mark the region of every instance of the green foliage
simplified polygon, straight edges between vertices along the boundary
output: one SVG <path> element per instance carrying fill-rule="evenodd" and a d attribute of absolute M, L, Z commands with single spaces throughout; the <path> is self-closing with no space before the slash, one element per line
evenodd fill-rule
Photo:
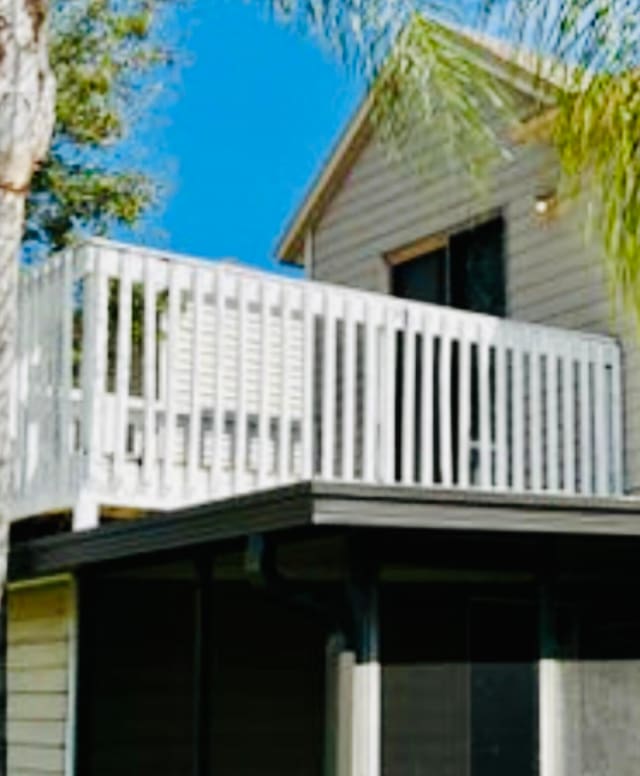
<path fill-rule="evenodd" d="M 586 224 L 592 233 L 600 234 L 603 238 L 613 300 L 622 302 L 626 310 L 634 315 L 640 327 L 640 73 L 634 69 L 618 74 L 599 74 L 593 77 L 578 92 L 561 97 L 552 130 L 552 136 L 562 165 L 564 188 L 568 195 L 585 199 Z"/>
<path fill-rule="evenodd" d="M 549 52 L 566 65 L 560 89 L 556 90 L 546 139 L 555 146 L 560 164 L 560 194 L 579 201 L 586 227 L 586 236 L 591 240 L 594 235 L 602 241 L 614 303 L 622 303 L 626 311 L 633 316 L 640 331 L 640 70 L 640 8 L 637 2 L 627 4 L 601 3 L 590 0 L 560 0 L 551 20 L 544 25 L 539 21 L 533 32 L 547 31 L 533 38 L 539 49 Z M 531 0 L 518 0 L 533 18 L 535 3 Z M 527 40 L 527 25 L 522 23 L 515 29 L 521 40 Z"/>
<path fill-rule="evenodd" d="M 640 73 L 634 69 L 617 74 L 602 73 L 594 76 L 578 91 L 561 97 L 552 127 L 552 136 L 562 167 L 564 193 L 580 200 L 585 214 L 585 222 L 590 232 L 602 236 L 613 301 L 622 303 L 627 312 L 633 314 L 640 327 Z"/>
<path fill-rule="evenodd" d="M 540 68 L 533 76 L 544 98 L 537 107 L 546 111 L 553 105 L 548 136 L 559 154 L 562 194 L 582 197 L 592 230 L 600 232 L 615 297 L 622 300 L 640 323 L 640 95 L 640 12 L 637 3 L 603 3 L 598 0 L 482 0 L 477 14 L 455 17 L 456 10 L 470 7 L 430 0 L 269 0 L 269 7 L 282 19 L 322 39 L 374 87 L 374 120 L 392 152 L 409 159 L 417 136 L 439 125 L 447 141 L 442 155 L 466 161 L 472 181 L 480 184 L 489 160 L 509 152 L 509 144 L 495 126 L 507 126 L 522 116 L 522 109 L 504 83 L 485 69 L 480 47 L 460 46 L 455 23 L 481 34 L 484 30 L 529 52 L 527 70 Z M 163 0 L 60 0 L 54 5 L 51 56 L 59 87 L 56 131 L 50 157 L 35 177 L 29 203 L 26 246 L 62 247 L 81 229 L 102 233 L 115 224 L 132 225 L 158 199 L 158 185 L 127 160 L 115 167 L 113 150 L 149 103 L 141 98 L 157 69 L 172 65 L 173 54 L 156 30 Z"/>
<path fill-rule="evenodd" d="M 489 161 L 510 151 L 507 129 L 536 114 L 545 115 L 543 139 L 555 148 L 559 164 L 559 194 L 579 201 L 585 215 L 585 239 L 600 239 L 609 272 L 612 300 L 621 300 L 640 326 L 640 7 L 637 0 L 623 4 L 584 0 L 559 0 L 554 3 L 530 0 L 484 0 L 479 12 L 462 18 L 455 16 L 456 6 L 428 0 L 345 0 L 336 4 L 320 2 L 321 14 L 314 10 L 319 4 L 310 0 L 284 7 L 289 15 L 312 19 L 327 39 L 338 38 L 340 53 L 358 66 L 372 87 L 374 125 L 390 151 L 426 174 L 414 152 L 420 136 L 437 128 L 445 141 L 441 154 L 453 161 L 464 160 L 472 184 L 482 187 Z M 518 80 L 525 79 L 536 98 L 527 108 L 485 64 L 480 43 L 485 32 L 504 41 L 499 57 Z M 462 46 L 459 32 L 469 40 Z"/>
<path fill-rule="evenodd" d="M 138 149 L 131 138 L 131 131 L 148 109 L 175 58 L 163 21 L 165 9 L 163 0 L 60 0 L 52 5 L 50 56 L 58 87 L 54 136 L 48 160 L 35 173 L 28 202 L 25 249 L 28 256 L 63 247 L 82 231 L 103 234 L 114 226 L 133 226 L 159 198 L 160 185 L 141 168 L 136 158 Z"/>
<path fill-rule="evenodd" d="M 480 65 L 452 28 L 415 13 L 398 36 L 375 82 L 373 119 L 379 135 L 390 151 L 402 157 L 421 146 L 425 131 L 437 131 L 444 142 L 443 155 L 455 160 L 464 160 L 472 182 L 482 184 L 484 171 L 491 160 L 508 153 L 506 138 L 496 129 L 512 121 L 516 111 L 515 93 Z M 420 169 L 421 162 L 429 161 L 414 156 L 411 161 L 422 172 L 430 172 Z"/>

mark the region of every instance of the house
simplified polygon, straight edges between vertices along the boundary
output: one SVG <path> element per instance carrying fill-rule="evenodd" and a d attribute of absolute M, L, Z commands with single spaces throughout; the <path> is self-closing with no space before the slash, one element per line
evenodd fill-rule
<path fill-rule="evenodd" d="M 305 267 L 305 281 L 253 271 L 231 262 L 206 263 L 95 239 L 21 278 L 14 515 L 6 648 L 8 773 L 61 775 L 370 776 L 564 776 L 636 773 L 640 755 L 640 618 L 636 604 L 640 542 L 640 371 L 635 339 L 612 321 L 597 246 L 584 246 L 580 209 L 543 215 L 536 206 L 555 181 L 553 156 L 543 144 L 513 142 L 513 156 L 494 165 L 485 199 L 475 196 L 461 170 L 442 162 L 437 134 L 422 138 L 438 175 L 422 179 L 383 153 L 364 102 L 284 233 L 278 249 L 281 260 Z M 490 43 L 462 40 L 526 101 L 534 98 L 535 80 Z"/>

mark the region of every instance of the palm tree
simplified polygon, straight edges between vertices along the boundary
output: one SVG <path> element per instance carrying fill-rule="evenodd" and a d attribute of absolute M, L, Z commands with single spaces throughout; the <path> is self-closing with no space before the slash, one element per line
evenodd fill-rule
<path fill-rule="evenodd" d="M 359 71 L 371 85 L 378 129 L 390 148 L 401 154 L 410 146 L 413 135 L 436 121 L 446 121 L 451 152 L 467 160 L 470 173 L 480 179 L 484 161 L 503 151 L 503 139 L 486 117 L 500 112 L 506 120 L 518 113 L 506 88 L 478 63 L 471 47 L 460 47 L 457 11 L 469 28 L 469 13 L 474 36 L 488 32 L 504 40 L 511 60 L 526 68 L 539 84 L 538 116 L 533 125 L 556 147 L 563 177 L 563 192 L 586 196 L 603 238 L 613 290 L 640 322 L 640 74 L 636 68 L 640 45 L 638 9 L 632 3 L 606 4 L 598 0 L 559 0 L 551 4 L 537 0 L 488 0 L 458 5 L 431 0 L 269 0 L 277 16 L 327 41 L 345 63 Z M 54 82 L 48 63 L 45 23 L 48 0 L 0 0 L 0 586 L 4 577 L 8 497 L 10 490 L 10 397 L 14 344 L 17 258 L 23 229 L 25 197 L 34 167 L 43 159 L 51 136 L 55 97 Z"/>
<path fill-rule="evenodd" d="M 402 156 L 412 145 L 412 139 L 437 122 L 445 124 L 451 155 L 465 160 L 472 179 L 481 184 L 486 161 L 496 154 L 508 153 L 508 142 L 494 127 L 522 120 L 521 109 L 503 83 L 481 66 L 479 50 L 488 44 L 515 69 L 527 71 L 536 84 L 539 104 L 527 123 L 530 140 L 539 141 L 542 137 L 555 148 L 560 170 L 559 195 L 566 198 L 579 196 L 589 217 L 585 235 L 597 233 L 604 246 L 612 301 L 621 302 L 640 330 L 640 3 L 636 0 L 614 3 L 591 0 L 481 0 L 474 2 L 419 0 L 280 0 L 288 18 L 321 34 L 343 59 L 363 73 L 371 86 L 377 130 L 391 152 Z M 486 120 L 501 113 L 499 122 Z M 473 45 L 460 45 L 461 37 Z"/>

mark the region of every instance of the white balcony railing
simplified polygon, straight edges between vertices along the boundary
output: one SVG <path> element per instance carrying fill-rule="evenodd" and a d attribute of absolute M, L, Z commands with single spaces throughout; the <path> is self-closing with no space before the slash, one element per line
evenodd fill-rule
<path fill-rule="evenodd" d="M 293 280 L 231 264 L 168 258 L 158 253 L 96 241 L 53 258 L 44 267 L 25 272 L 21 280 L 16 426 L 16 517 L 75 506 L 86 497 L 104 505 L 160 510 L 289 482 L 308 479 L 521 492 L 613 495 L 622 492 L 622 457 L 620 351 L 615 341 L 603 337 L 520 323 L 323 284 Z"/>

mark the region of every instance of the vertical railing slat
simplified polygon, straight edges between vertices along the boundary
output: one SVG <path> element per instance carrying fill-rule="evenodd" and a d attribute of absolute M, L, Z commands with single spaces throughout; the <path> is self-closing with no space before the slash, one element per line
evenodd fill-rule
<path fill-rule="evenodd" d="M 249 321 L 248 285 L 241 275 L 237 278 L 236 293 L 238 315 L 237 316 L 237 345 L 238 351 L 235 359 L 237 372 L 236 376 L 235 409 L 235 436 L 233 470 L 233 491 L 237 493 L 244 490 L 246 480 L 248 419 L 247 406 L 247 381 Z"/>
<path fill-rule="evenodd" d="M 279 446 L 277 461 L 279 468 L 279 481 L 284 483 L 291 479 L 292 474 L 291 431 L 291 414 L 290 409 L 292 397 L 289 393 L 292 389 L 291 373 L 292 359 L 290 351 L 292 342 L 291 331 L 293 327 L 297 325 L 293 314 L 292 295 L 292 289 L 285 285 L 280 292 L 281 318 L 281 326 L 280 335 L 282 351 L 281 370 L 280 375 L 281 387 L 280 431 L 278 436 Z"/>
<path fill-rule="evenodd" d="M 385 483 L 390 484 L 395 482 L 396 438 L 395 416 L 396 412 L 396 381 L 397 371 L 395 308 L 390 305 L 386 309 L 384 336 L 384 361 L 383 376 L 384 392 L 382 426 L 382 476 Z"/>
<path fill-rule="evenodd" d="M 57 408 L 53 392 L 52 369 L 55 359 L 55 313 L 54 306 L 46 302 L 55 297 L 55 283 L 56 269 L 54 260 L 49 260 L 43 267 L 41 288 L 43 309 L 41 320 L 40 344 L 41 348 L 40 382 L 42 402 L 41 427 L 43 448 L 42 465 L 40 469 L 42 488 L 48 490 L 52 496 L 56 491 L 58 474 L 56 470 L 57 466 L 56 431 L 56 415 Z"/>
<path fill-rule="evenodd" d="M 83 398 L 83 414 L 82 429 L 87 468 L 87 475 L 90 482 L 97 473 L 100 463 L 103 425 L 102 406 L 105 389 L 107 354 L 108 308 L 108 275 L 102 260 L 100 249 L 91 249 L 92 262 L 88 266 L 89 274 L 85 288 L 83 319 L 86 323 L 83 332 L 83 368 L 82 372 Z"/>
<path fill-rule="evenodd" d="M 31 363 L 34 346 L 34 311 L 35 307 L 34 284 L 35 273 L 30 271 L 25 275 L 22 285 L 23 302 L 22 307 L 24 319 L 20 321 L 22 333 L 21 382 L 22 411 L 21 424 L 21 436 L 22 444 L 20 454 L 20 480 L 21 493 L 27 508 L 30 495 L 28 488 L 28 477 L 30 469 L 32 452 L 31 447 L 30 428 L 32 413 L 33 385 L 30 379 Z"/>
<path fill-rule="evenodd" d="M 212 422 L 211 466 L 209 473 L 209 492 L 213 497 L 220 494 L 223 464 L 222 458 L 225 420 L 224 387 L 224 375 L 225 351 L 227 340 L 225 333 L 225 302 L 224 275 L 220 268 L 216 268 L 214 278 L 214 328 L 215 350 L 214 375 L 214 402 Z"/>
<path fill-rule="evenodd" d="M 52 305 L 45 303 L 55 295 L 53 291 L 55 272 L 54 261 L 44 263 L 41 274 L 41 297 L 42 309 L 40 319 L 40 352 L 39 389 L 41 400 L 40 426 L 41 464 L 39 468 L 39 491 L 47 491 L 51 497 L 55 494 L 56 484 L 55 460 L 56 455 L 55 442 L 55 413 L 56 409 L 51 389 L 52 341 L 51 333 L 54 324 Z"/>
<path fill-rule="evenodd" d="M 336 401 L 336 321 L 332 305 L 332 296 L 325 290 L 323 307 L 324 325 L 324 343 L 323 350 L 324 362 L 323 366 L 322 427 L 322 477 L 327 480 L 332 479 L 334 475 Z"/>
<path fill-rule="evenodd" d="M 608 401 L 606 389 L 604 350 L 602 345 L 593 347 L 594 379 L 594 435 L 595 439 L 594 450 L 595 482 L 597 496 L 603 496 L 607 494 L 608 486 L 609 460 L 609 440 L 607 432 L 607 416 Z"/>
<path fill-rule="evenodd" d="M 547 411 L 546 415 L 547 425 L 547 490 L 558 491 L 560 482 L 559 447 L 559 419 L 560 415 L 558 401 L 558 349 L 555 338 L 547 337 L 547 355 L 546 362 L 547 366 L 546 401 Z"/>
<path fill-rule="evenodd" d="M 443 487 L 451 487 L 453 483 L 452 417 L 451 398 L 452 341 L 452 333 L 449 322 L 442 315 L 440 333 L 439 392 L 439 419 L 440 441 L 440 465 Z"/>
<path fill-rule="evenodd" d="M 54 440 L 54 415 L 55 408 L 51 401 L 50 383 L 52 310 L 47 300 L 52 298 L 51 287 L 54 270 L 52 261 L 45 263 L 40 274 L 40 295 L 41 311 L 39 317 L 40 328 L 39 333 L 39 349 L 40 353 L 38 374 L 40 405 L 39 423 L 40 427 L 39 441 L 40 449 L 40 464 L 38 468 L 39 480 L 38 488 L 41 492 L 47 490 L 52 496 L 55 490 L 55 474 L 53 460 L 55 455 Z"/>
<path fill-rule="evenodd" d="M 471 404 L 471 346 L 466 325 L 463 321 L 459 328 L 458 337 L 458 356 L 459 368 L 458 391 L 458 483 L 461 488 L 468 488 L 470 483 L 470 466 Z"/>
<path fill-rule="evenodd" d="M 574 378 L 574 364 L 572 343 L 570 342 L 564 349 L 562 362 L 563 406 L 563 488 L 566 493 L 573 494 L 576 490 L 575 477 L 576 455 L 576 429 L 575 420 L 576 400 Z"/>
<path fill-rule="evenodd" d="M 491 409 L 490 380 L 490 345 L 488 335 L 483 325 L 479 331 L 478 345 L 479 413 L 479 438 L 480 460 L 480 481 L 482 489 L 490 489 L 492 482 L 492 458 Z"/>
<path fill-rule="evenodd" d="M 154 489 L 156 483 L 157 443 L 156 410 L 157 399 L 156 372 L 156 351 L 157 347 L 156 324 L 156 262 L 148 258 L 144 265 L 144 329 L 143 352 L 144 375 L 143 379 L 144 393 L 144 434 L 143 457 L 143 478 L 144 486 L 148 489 Z"/>
<path fill-rule="evenodd" d="M 504 332 L 502 332 L 496 337 L 495 348 L 495 405 L 496 427 L 495 453 L 496 461 L 496 485 L 498 489 L 505 490 L 508 485 L 508 472 L 509 450 L 507 434 L 507 413 L 508 409 L 507 390 L 507 344 Z"/>
<path fill-rule="evenodd" d="M 624 491 L 624 445 L 623 422 L 623 396 L 621 354 L 620 346 L 612 346 L 609 350 L 609 355 L 611 367 L 611 382 L 612 386 L 610 411 L 611 417 L 612 480 L 611 484 L 613 495 L 622 495 Z"/>
<path fill-rule="evenodd" d="M 581 469 L 581 495 L 591 495 L 592 491 L 592 440 L 591 387 L 589 351 L 588 342 L 582 342 L 580 349 L 580 377 L 579 381 L 580 391 L 580 447 Z"/>
<path fill-rule="evenodd" d="M 163 459 L 163 490 L 165 494 L 169 494 L 176 490 L 175 464 L 176 460 L 175 449 L 176 427 L 176 399 L 177 355 L 180 321 L 180 301 L 179 268 L 174 264 L 169 270 L 168 281 L 167 318 L 165 377 L 166 392 L 165 401 L 165 429 Z"/>
<path fill-rule="evenodd" d="M 30 299 L 28 293 L 30 272 L 19 273 L 17 282 L 18 296 L 18 310 L 16 356 L 17 376 L 15 398 L 16 402 L 17 420 L 16 450 L 14 474 L 14 506 L 19 509 L 25 497 L 23 474 L 27 444 L 25 430 L 27 389 L 27 376 L 25 372 L 26 353 L 28 352 L 27 327 L 30 315 Z"/>
<path fill-rule="evenodd" d="M 50 389 L 50 404 L 53 416 L 52 429 L 52 448 L 55 458 L 52 468 L 55 478 L 56 503 L 60 503 L 63 496 L 63 473 L 62 458 L 69 455 L 65 449 L 64 434 L 61 423 L 62 417 L 61 395 L 62 391 L 63 335 L 63 311 L 62 307 L 63 293 L 63 256 L 59 254 L 52 260 L 52 274 L 49 287 L 50 298 L 58 300 L 57 304 L 51 306 L 51 316 L 49 330 L 49 345 L 51 349 L 51 360 L 49 377 Z"/>
<path fill-rule="evenodd" d="M 28 410 L 28 442 L 29 446 L 28 473 L 28 486 L 32 491 L 38 487 L 38 473 L 40 449 L 38 444 L 39 440 L 41 417 L 40 381 L 39 372 L 39 360 L 41 343 L 40 339 L 41 325 L 40 320 L 42 312 L 41 277 L 41 270 L 35 269 L 33 275 L 31 287 L 32 299 L 30 332 L 31 336 L 31 345 L 29 357 L 28 379 L 30 398 Z"/>
<path fill-rule="evenodd" d="M 422 408 L 421 427 L 421 470 L 420 474 L 421 484 L 425 487 L 432 487 L 434 479 L 434 444 L 435 440 L 433 411 L 434 405 L 434 375 L 433 371 L 434 359 L 434 338 L 437 331 L 437 318 L 431 313 L 425 313 L 422 320 L 421 385 L 421 404 Z"/>
<path fill-rule="evenodd" d="M 346 303 L 344 313 L 344 336 L 343 385 L 342 450 L 342 478 L 347 481 L 352 481 L 354 476 L 355 436 L 356 432 L 355 413 L 356 371 L 356 323 L 353 304 Z"/>
<path fill-rule="evenodd" d="M 62 256 L 62 274 L 61 313 L 62 319 L 61 334 L 60 389 L 59 403 L 61 436 L 62 447 L 60 453 L 62 457 L 61 464 L 61 488 L 68 499 L 71 489 L 71 457 L 76 454 L 72 447 L 72 416 L 71 407 L 73 380 L 73 321 L 75 304 L 74 290 L 73 255 L 67 250 Z"/>
<path fill-rule="evenodd" d="M 378 329 L 376 320 L 376 307 L 370 302 L 365 305 L 365 358 L 363 382 L 364 400 L 363 423 L 363 480 L 368 483 L 374 483 L 377 475 L 376 458 L 377 437 L 379 424 L 379 416 L 377 412 L 380 380 L 377 358 L 378 352 Z"/>
<path fill-rule="evenodd" d="M 301 446 L 302 444 L 302 479 L 311 480 L 314 475 L 314 414 L 313 410 L 314 394 L 315 360 L 316 355 L 314 333 L 315 323 L 314 295 L 311 285 L 305 285 L 302 297 L 302 322 L 303 330 L 302 334 L 303 350 L 303 396 Z"/>
<path fill-rule="evenodd" d="M 530 479 L 531 489 L 535 492 L 540 492 L 542 488 L 543 442 L 542 417 L 541 386 L 541 357 L 536 333 L 529 333 L 529 386 L 530 436 L 529 440 L 530 448 Z"/>
<path fill-rule="evenodd" d="M 202 355 L 203 297 L 203 273 L 198 269 L 192 269 L 190 273 L 191 286 L 190 291 L 192 308 L 191 355 L 191 362 L 189 412 L 189 422 L 186 482 L 188 492 L 193 494 L 197 491 L 200 466 L 200 453 L 202 424 L 201 411 L 201 397 L 199 371 Z"/>
<path fill-rule="evenodd" d="M 260 350 L 260 370 L 258 422 L 259 441 L 258 446 L 258 486 L 263 488 L 267 478 L 269 458 L 270 424 L 270 391 L 271 387 L 270 372 L 270 365 L 273 355 L 270 349 L 269 329 L 270 325 L 270 302 L 269 298 L 270 288 L 266 281 L 261 281 L 259 290 Z M 283 362 L 286 358 L 286 353 L 284 349 L 284 343 L 281 342 Z M 280 313 L 283 318 L 285 313 L 281 307 Z M 283 384 L 281 388 L 283 395 L 286 391 Z"/>
<path fill-rule="evenodd" d="M 524 351 L 522 347 L 522 340 L 518 337 L 514 337 L 512 354 L 513 361 L 512 399 L 513 417 L 512 421 L 513 429 L 513 489 L 518 492 L 523 492 L 525 484 L 525 468 L 524 445 L 525 420 L 524 383 Z"/>
<path fill-rule="evenodd" d="M 117 368 L 116 391 L 116 412 L 114 462 L 114 477 L 118 486 L 122 489 L 126 455 L 129 414 L 132 327 L 132 286 L 128 256 L 122 252 L 120 256 L 118 306 L 117 352 L 116 362 Z"/>
<path fill-rule="evenodd" d="M 38 491 L 42 490 L 41 477 L 42 464 L 41 460 L 43 452 L 42 447 L 42 417 L 43 413 L 42 400 L 42 318 L 44 310 L 42 288 L 43 280 L 42 269 L 37 269 L 34 274 L 33 292 L 34 303 L 32 311 L 32 329 L 33 345 L 31 353 L 29 376 L 29 383 L 31 387 L 32 397 L 30 409 L 29 435 L 30 449 L 29 474 L 29 487 Z"/>
<path fill-rule="evenodd" d="M 406 325 L 403 333 L 404 341 L 403 356 L 404 362 L 401 366 L 403 375 L 402 420 L 402 439 L 401 464 L 402 468 L 401 477 L 403 484 L 412 485 L 415 481 L 416 417 L 415 409 L 416 405 L 415 389 L 416 375 L 416 334 L 413 314 L 411 310 L 407 314 Z"/>

